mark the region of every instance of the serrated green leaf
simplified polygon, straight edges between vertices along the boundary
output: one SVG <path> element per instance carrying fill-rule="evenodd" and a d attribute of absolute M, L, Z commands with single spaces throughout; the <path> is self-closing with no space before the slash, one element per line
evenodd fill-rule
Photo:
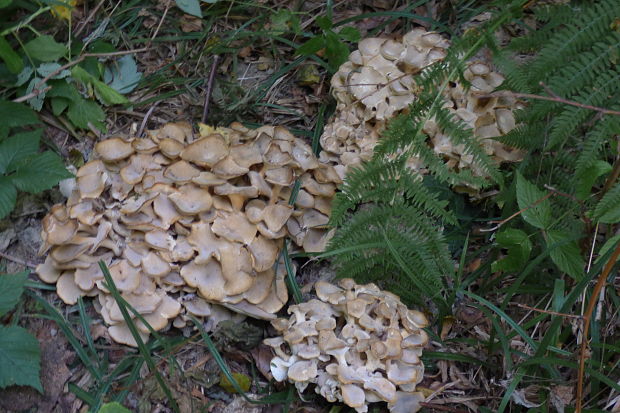
<path fill-rule="evenodd" d="M 18 74 L 22 71 L 24 66 L 22 58 L 15 52 L 11 46 L 4 37 L 0 37 L 0 57 L 5 63 L 9 71 L 14 74 Z"/>
<path fill-rule="evenodd" d="M 115 402 L 109 402 L 111 403 L 106 403 L 102 405 L 103 406 L 99 409 L 98 413 L 131 413 L 131 411 L 120 404 L 121 403 Z"/>
<path fill-rule="evenodd" d="M 326 31 L 332 28 L 333 26 L 332 20 L 325 16 L 320 16 L 315 19 L 316 23 L 321 30 Z"/>
<path fill-rule="evenodd" d="M 54 116 L 59 116 L 67 108 L 69 104 L 69 100 L 65 98 L 58 97 L 50 98 L 50 102 Z"/>
<path fill-rule="evenodd" d="M 30 66 L 25 66 L 22 71 L 18 74 L 17 79 L 15 86 L 21 86 L 28 82 L 28 81 L 34 73 L 34 69 Z"/>
<path fill-rule="evenodd" d="M 29 272 L 25 271 L 17 274 L 0 274 L 0 318 L 9 311 L 12 310 L 19 301 L 23 292 L 24 285 L 27 279 L 28 273 Z"/>
<path fill-rule="evenodd" d="M 180 8 L 183 12 L 202 19 L 202 13 L 200 8 L 200 4 L 198 0 L 175 0 L 176 5 Z"/>
<path fill-rule="evenodd" d="M 350 52 L 348 46 L 342 42 L 338 36 L 332 32 L 328 32 L 325 37 L 326 41 L 326 54 L 330 68 L 331 72 L 336 72 L 342 63 L 343 64 L 347 60 Z"/>
<path fill-rule="evenodd" d="M 95 102 L 83 99 L 80 101 L 74 101 L 70 103 L 67 115 L 73 124 L 77 127 L 87 129 L 89 121 L 94 127 L 100 130 L 104 130 L 104 126 L 103 122 L 105 118 L 105 113 L 101 107 Z"/>
<path fill-rule="evenodd" d="M 14 135 L 0 143 L 0 174 L 14 171 L 18 164 L 20 162 L 27 157 L 36 154 L 38 150 L 40 138 L 42 133 L 42 129 L 36 129 L 36 130 L 19 133 Z"/>
<path fill-rule="evenodd" d="M 60 180 L 72 177 L 65 167 L 59 156 L 50 151 L 46 151 L 35 155 L 23 161 L 21 166 L 17 170 L 11 177 L 12 183 L 20 190 L 31 193 L 37 193 L 50 188 L 57 184 Z"/>
<path fill-rule="evenodd" d="M 130 92 L 135 89 L 143 74 L 137 70 L 137 65 L 134 59 L 130 54 L 122 57 L 105 68 L 104 77 L 104 82 L 117 91 L 117 92 L 125 94 Z"/>
<path fill-rule="evenodd" d="M 4 388 L 12 385 L 24 385 L 33 387 L 42 393 L 43 389 L 39 378 L 40 368 L 40 351 L 39 344 L 35 337 L 22 327 L 16 326 L 0 326 L 0 367 L 0 388 Z"/>
<path fill-rule="evenodd" d="M 82 97 L 74 85 L 63 79 L 64 80 L 53 80 L 49 81 L 49 85 L 53 88 L 48 91 L 47 96 L 50 97 L 60 97 L 65 98 L 73 102 L 80 102 L 84 99 Z"/>
<path fill-rule="evenodd" d="M 16 202 L 17 190 L 11 182 L 8 177 L 4 176 L 0 176 L 0 219 L 5 217 L 12 211 L 14 207 Z"/>
<path fill-rule="evenodd" d="M 620 242 L 620 234 L 617 234 L 607 240 L 598 253 L 598 257 L 595 262 L 599 262 L 610 250 L 615 249 L 616 245 Z M 619 256 L 618 261 L 620 261 L 620 257 Z"/>
<path fill-rule="evenodd" d="M 316 36 L 300 46 L 296 50 L 296 54 L 303 56 L 309 56 L 317 52 L 325 47 L 325 38 L 322 36 Z"/>
<path fill-rule="evenodd" d="M 94 80 L 93 84 L 95 88 L 95 92 L 98 98 L 103 104 L 107 105 L 122 104 L 130 102 L 126 97 L 122 95 L 113 88 L 98 80 Z"/>
<path fill-rule="evenodd" d="M 11 4 L 12 2 L 12 0 L 0 0 L 0 8 L 4 8 Z"/>
<path fill-rule="evenodd" d="M 55 61 L 64 56 L 67 52 L 66 46 L 57 42 L 50 35 L 43 35 L 35 38 L 24 45 L 24 48 L 26 52 L 31 58 L 45 62 L 50 62 Z"/>
<path fill-rule="evenodd" d="M 551 222 L 551 207 L 549 199 L 545 199 L 541 201 L 541 199 L 545 197 L 546 193 L 529 182 L 519 173 L 517 173 L 517 181 L 516 188 L 517 200 L 519 207 L 523 211 L 521 215 L 526 222 L 538 228 L 545 229 Z"/>
<path fill-rule="evenodd" d="M 38 87 L 40 92 L 33 97 L 27 100 L 27 102 L 34 110 L 39 111 L 41 110 L 47 91 L 43 90 L 47 87 L 47 84 L 45 83 Z M 31 78 L 31 80 L 25 92 L 25 96 L 33 92 L 35 87 L 40 83 L 42 79 L 38 77 Z"/>
<path fill-rule="evenodd" d="M 339 36 L 344 40 L 355 43 L 359 41 L 361 37 L 360 33 L 356 28 L 352 27 L 344 27 L 343 29 L 338 32 Z"/>
<path fill-rule="evenodd" d="M 597 178 L 611 171 L 612 167 L 609 163 L 601 160 L 597 160 L 579 176 L 577 177 L 576 190 L 575 196 L 581 200 L 585 200 L 590 194 L 593 186 Z"/>
<path fill-rule="evenodd" d="M 49 63 L 44 63 L 40 65 L 37 69 L 37 73 L 42 77 L 46 77 L 57 71 L 61 68 L 61 64 L 54 62 Z M 72 73 L 67 69 L 65 69 L 52 76 L 51 79 L 61 79 L 65 78 Z"/>
<path fill-rule="evenodd" d="M 518 271 L 527 261 L 530 255 L 532 248 L 532 244 L 527 234 L 523 231 L 516 229 L 507 229 L 498 233 L 496 239 L 499 246 L 508 250 L 508 253 L 506 257 L 496 262 L 492 263 L 492 271 Z"/>
<path fill-rule="evenodd" d="M 570 241 L 553 249 L 550 253 L 552 259 L 559 269 L 578 281 L 583 277 L 585 262 L 581 256 L 581 252 L 576 241 Z M 557 230 L 552 230 L 546 232 L 548 246 L 565 241 L 572 237 L 569 233 Z"/>
<path fill-rule="evenodd" d="M 20 126 L 24 126 L 39 123 L 39 119 L 37 115 L 34 111 L 24 104 L 7 101 L 0 101 L 0 118 L 4 127 L 10 128 Z"/>

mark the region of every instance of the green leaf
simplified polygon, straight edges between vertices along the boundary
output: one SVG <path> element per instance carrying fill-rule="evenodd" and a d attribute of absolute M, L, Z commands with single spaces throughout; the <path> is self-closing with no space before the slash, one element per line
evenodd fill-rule
<path fill-rule="evenodd" d="M 2 126 L 9 128 L 34 124 L 39 123 L 39 119 L 36 113 L 25 105 L 20 103 L 16 103 L 8 101 L 0 101 L 0 117 Z"/>
<path fill-rule="evenodd" d="M 0 0 L 0 8 L 4 8 L 11 4 L 12 2 L 12 0 Z"/>
<path fill-rule="evenodd" d="M 67 114 L 72 123 L 79 128 L 87 129 L 89 121 L 95 127 L 101 130 L 105 129 L 103 122 L 105 118 L 105 113 L 101 107 L 95 102 L 83 99 L 80 101 L 70 103 Z"/>
<path fill-rule="evenodd" d="M 98 98 L 103 104 L 107 105 L 122 104 L 130 102 L 126 97 L 122 95 L 113 88 L 98 80 L 94 80 L 93 84 L 95 88 L 95 92 Z"/>
<path fill-rule="evenodd" d="M 11 46 L 4 37 L 0 37 L 0 57 L 5 63 L 9 71 L 14 74 L 18 74 L 22 71 L 24 66 L 22 58 L 15 52 Z"/>
<path fill-rule="evenodd" d="M 133 57 L 129 55 L 122 57 L 105 68 L 104 77 L 104 82 L 117 91 L 117 92 L 125 94 L 130 92 L 135 89 L 143 74 L 137 70 L 137 65 Z"/>
<path fill-rule="evenodd" d="M 517 201 L 520 209 L 523 210 L 522 217 L 527 223 L 541 229 L 545 229 L 551 222 L 551 207 L 549 199 L 540 200 L 546 196 L 545 192 L 540 190 L 534 185 L 529 182 L 519 173 L 517 173 L 517 182 L 516 187 Z"/>
<path fill-rule="evenodd" d="M 333 26 L 332 20 L 327 17 L 323 16 L 320 16 L 316 18 L 316 22 L 319 27 L 320 28 L 324 31 L 330 30 Z"/>
<path fill-rule="evenodd" d="M 36 129 L 36 130 L 19 133 L 5 140 L 0 143 L 0 174 L 14 171 L 18 163 L 27 157 L 36 154 L 38 150 L 40 138 L 42 133 L 42 129 Z"/>
<path fill-rule="evenodd" d="M 19 189 L 31 193 L 37 193 L 50 188 L 57 184 L 60 180 L 72 177 L 65 167 L 60 157 L 51 151 L 47 151 L 31 157 L 23 161 L 21 166 L 17 170 L 14 175 L 11 176 L 13 184 Z"/>
<path fill-rule="evenodd" d="M 326 54 L 328 61 L 330 67 L 332 72 L 336 72 L 342 63 L 343 64 L 347 60 L 350 53 L 348 46 L 342 42 L 336 34 L 332 32 L 328 32 L 326 35 Z"/>
<path fill-rule="evenodd" d="M 43 394 L 43 388 L 39 379 L 40 365 L 40 351 L 39 344 L 35 337 L 22 327 L 16 326 L 0 326 L 0 367 L 0 388 L 4 388 L 12 385 L 26 385 L 34 388 Z"/>
<path fill-rule="evenodd" d="M 106 403 L 102 405 L 103 406 L 99 409 L 98 413 L 131 413 L 131 411 L 120 404 L 121 403 L 115 402 L 109 402 L 111 403 Z"/>
<path fill-rule="evenodd" d="M 182 11 L 195 17 L 202 18 L 202 12 L 201 14 L 200 4 L 198 0 L 175 0 L 176 4 Z"/>
<path fill-rule="evenodd" d="M 339 36 L 344 40 L 355 43 L 359 41 L 361 37 L 360 33 L 356 28 L 352 27 L 344 27 L 343 29 L 338 32 Z"/>
<path fill-rule="evenodd" d="M 21 86 L 28 82 L 28 81 L 34 73 L 34 69 L 30 66 L 25 66 L 22 71 L 18 74 L 15 86 Z"/>
<path fill-rule="evenodd" d="M 15 205 L 17 193 L 16 189 L 11 182 L 8 177 L 0 176 L 0 219 L 6 217 L 13 209 Z"/>
<path fill-rule="evenodd" d="M 48 91 L 47 96 L 50 97 L 60 97 L 65 98 L 73 102 L 80 102 L 84 99 L 82 97 L 76 88 L 72 83 L 68 83 L 67 80 L 53 80 L 48 83 L 53 88 Z"/>
<path fill-rule="evenodd" d="M 615 249 L 616 245 L 620 242 L 620 234 L 617 234 L 607 240 L 598 253 L 598 257 L 595 262 L 597 262 L 603 258 L 610 250 Z M 619 256 L 618 261 L 620 261 L 620 257 Z"/>
<path fill-rule="evenodd" d="M 35 96 L 27 100 L 28 104 L 36 111 L 40 111 L 42 107 L 47 91 L 43 90 L 48 86 L 45 83 L 39 86 L 39 93 Z M 27 95 L 34 91 L 35 87 L 41 82 L 42 78 L 36 77 L 32 78 L 24 94 Z"/>
<path fill-rule="evenodd" d="M 296 50 L 296 54 L 304 56 L 308 56 L 312 55 L 325 47 L 325 38 L 322 36 L 316 36 L 300 46 Z"/>
<path fill-rule="evenodd" d="M 581 256 L 581 252 L 577 242 L 573 240 L 557 247 L 550 252 L 550 256 L 559 269 L 577 280 L 581 280 L 583 276 L 585 263 Z M 554 230 L 546 231 L 547 239 L 547 245 L 550 246 L 556 243 L 561 243 L 573 237 L 570 234 L 564 231 Z"/>
<path fill-rule="evenodd" d="M 46 77 L 57 71 L 61 68 L 61 64 L 54 62 L 50 63 L 43 63 L 36 69 L 38 74 L 43 77 Z M 64 69 L 50 78 L 53 79 L 62 79 L 67 77 L 72 73 L 68 69 Z"/>
<path fill-rule="evenodd" d="M 579 176 L 577 177 L 576 190 L 575 196 L 581 200 L 585 200 L 590 194 L 593 186 L 597 178 L 611 171 L 612 167 L 609 163 L 601 160 L 597 160 Z"/>
<path fill-rule="evenodd" d="M 24 285 L 27 279 L 28 271 L 15 274 L 6 274 L 4 275 L 0 274 L 0 318 L 9 311 L 12 310 L 19 301 L 23 291 Z"/>
<path fill-rule="evenodd" d="M 31 58 L 46 62 L 53 62 L 64 56 L 67 52 L 67 47 L 64 45 L 57 42 L 50 35 L 43 35 L 35 38 L 23 46 L 26 52 Z"/>
<path fill-rule="evenodd" d="M 59 97 L 55 97 L 50 99 L 50 101 L 52 109 L 54 116 L 59 116 L 69 105 L 69 100 L 65 98 Z"/>
<path fill-rule="evenodd" d="M 274 13 L 271 15 L 270 22 L 271 30 L 280 34 L 284 33 L 290 30 L 297 35 L 300 31 L 300 21 L 298 17 L 290 10 L 286 8 L 283 8 Z"/>
<path fill-rule="evenodd" d="M 498 233 L 496 239 L 499 246 L 508 250 L 508 253 L 506 257 L 496 262 L 492 263 L 492 271 L 518 271 L 527 261 L 530 255 L 532 248 L 532 244 L 528 236 L 524 231 L 516 229 L 507 229 Z"/>

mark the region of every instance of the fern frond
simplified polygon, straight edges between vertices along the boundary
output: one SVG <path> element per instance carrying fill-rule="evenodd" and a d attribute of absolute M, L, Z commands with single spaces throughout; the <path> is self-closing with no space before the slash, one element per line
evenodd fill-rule
<path fill-rule="evenodd" d="M 593 116 L 593 112 L 589 109 L 585 109 L 573 106 L 568 106 L 558 115 L 554 117 L 551 126 L 551 131 L 548 143 L 546 148 L 553 148 L 573 134 L 575 133 L 575 129 L 589 118 Z M 613 95 L 620 90 L 620 71 L 608 71 L 601 74 L 590 90 L 582 91 L 577 98 L 572 99 L 585 105 L 599 106 L 604 106 L 610 95 Z"/>
<path fill-rule="evenodd" d="M 599 39 L 609 33 L 609 27 L 620 13 L 620 3 L 616 0 L 603 0 L 588 6 L 584 6 L 582 11 L 576 19 L 571 19 L 571 23 L 556 31 L 550 40 L 545 42 L 545 46 L 540 51 L 540 55 L 529 67 L 530 79 L 544 80 L 553 75 L 559 63 L 571 61 L 577 53 L 583 50 L 587 50 Z"/>
<path fill-rule="evenodd" d="M 610 223 L 614 223 L 620 221 L 620 182 L 617 182 L 603 197 L 596 206 L 593 212 L 592 217 L 596 220 L 601 220 L 601 222 Z"/>
<path fill-rule="evenodd" d="M 590 132 L 586 135 L 585 140 L 577 158 L 575 172 L 574 174 L 575 178 L 581 176 L 596 161 L 603 145 L 613 136 L 619 133 L 620 129 L 620 120 L 618 117 L 610 116 L 606 116 L 602 121 L 598 122 Z M 615 106 L 611 108 L 618 110 L 620 106 Z"/>
<path fill-rule="evenodd" d="M 417 208 L 435 219 L 453 224 L 457 221 L 453 214 L 446 210 L 447 202 L 439 200 L 437 194 L 431 192 L 423 183 L 420 176 L 405 166 L 406 158 L 402 156 L 392 160 L 373 160 L 351 171 L 333 202 L 330 224 L 334 226 L 341 225 L 349 212 L 362 203 L 372 202 L 389 204 L 395 202 L 399 197 L 407 200 L 413 208 Z"/>

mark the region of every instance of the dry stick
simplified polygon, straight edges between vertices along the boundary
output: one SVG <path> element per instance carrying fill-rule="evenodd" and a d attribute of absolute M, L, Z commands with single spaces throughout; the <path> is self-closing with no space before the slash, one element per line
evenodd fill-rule
<path fill-rule="evenodd" d="M 20 97 L 13 100 L 13 102 L 18 103 L 25 101 L 26 101 L 37 96 L 42 93 L 44 93 L 51 89 L 51 86 L 47 86 L 41 90 L 34 88 L 30 93 Z"/>
<path fill-rule="evenodd" d="M 491 223 L 495 223 L 499 224 L 490 228 L 484 229 L 480 229 L 480 232 L 489 232 L 494 231 L 498 229 L 505 224 L 517 216 L 530 209 L 534 207 L 548 198 L 556 194 L 555 192 L 550 192 L 530 205 L 516 212 L 507 218 L 503 220 L 499 221 L 490 221 Z"/>
<path fill-rule="evenodd" d="M 482 97 L 510 97 L 530 99 L 550 101 L 595 111 L 604 114 L 620 116 L 620 111 L 612 110 L 595 106 L 588 105 L 562 98 L 554 94 L 553 96 L 545 96 L 523 93 L 518 93 L 507 91 L 501 91 L 479 96 Z"/>
<path fill-rule="evenodd" d="M 549 310 L 540 309 L 526 305 L 526 304 L 517 303 L 516 305 L 521 308 L 527 309 L 531 311 L 562 317 L 573 318 L 581 319 L 582 318 L 580 315 L 568 314 L 553 311 Z"/>
<path fill-rule="evenodd" d="M 455 413 L 468 413 L 467 411 L 454 408 L 435 403 L 431 403 L 421 402 L 419 404 L 420 406 L 448 412 Z"/>
<path fill-rule="evenodd" d="M 26 267 L 32 268 L 36 268 L 36 265 L 22 260 L 2 252 L 0 252 L 0 257 L 16 263 Z"/>
<path fill-rule="evenodd" d="M 155 102 L 148 111 L 144 117 L 142 121 L 139 129 L 137 133 L 137 137 L 141 137 L 143 133 L 149 118 L 158 104 L 160 102 Z"/>
<path fill-rule="evenodd" d="M 212 92 L 214 81 L 215 75 L 219 61 L 220 57 L 217 55 L 214 57 L 211 69 L 207 83 L 207 89 L 206 89 L 202 116 L 201 121 L 202 123 L 206 123 L 207 118 L 209 109 L 209 103 Z"/>
<path fill-rule="evenodd" d="M 82 31 L 91 20 L 92 20 L 99 9 L 105 2 L 104 1 L 100 1 L 93 9 L 85 20 L 83 20 L 75 31 L 74 34 L 75 37 L 78 37 Z"/>
<path fill-rule="evenodd" d="M 582 411 L 584 379 L 586 354 L 588 345 L 588 336 L 591 318 L 596 304 L 598 300 L 598 296 L 606 282 L 608 276 L 620 255 L 620 244 L 619 242 L 600 275 L 594 288 L 587 308 L 583 318 L 583 338 L 581 344 L 579 358 L 579 363 L 576 398 L 576 404 L 575 413 L 581 413 Z"/>
<path fill-rule="evenodd" d="M 31 92 L 31 96 L 27 95 L 14 99 L 13 102 L 21 102 L 27 96 L 26 100 L 36 96 L 41 93 L 46 89 L 40 89 L 46 82 L 63 71 L 78 64 L 88 57 L 109 57 L 120 56 L 137 53 L 144 52 L 148 50 L 148 48 L 143 48 L 139 49 L 135 49 L 126 51 L 113 52 L 107 53 L 87 53 L 83 54 L 75 60 L 68 63 L 64 65 L 53 71 L 45 77 L 34 86 L 33 91 L 37 91 L 39 92 L 33 95 Z"/>

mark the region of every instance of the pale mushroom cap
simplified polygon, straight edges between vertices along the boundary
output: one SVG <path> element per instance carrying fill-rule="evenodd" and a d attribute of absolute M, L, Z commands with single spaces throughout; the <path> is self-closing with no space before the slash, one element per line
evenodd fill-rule
<path fill-rule="evenodd" d="M 121 323 L 110 326 L 108 329 L 108 332 L 113 340 L 118 343 L 127 345 L 133 347 L 138 347 L 138 345 L 131 333 L 131 332 L 125 323 Z M 142 331 L 138 330 L 139 335 L 143 342 L 147 341 L 149 337 L 149 334 Z"/>
<path fill-rule="evenodd" d="M 95 145 L 95 151 L 100 155 L 103 160 L 110 162 L 118 161 L 126 158 L 133 154 L 134 150 L 131 144 L 122 140 L 121 138 L 110 138 L 103 141 L 99 142 Z"/>
<path fill-rule="evenodd" d="M 295 363 L 289 367 L 288 372 L 288 378 L 293 381 L 300 382 L 306 381 L 314 378 L 317 374 L 317 367 L 316 362 L 311 361 L 307 360 L 300 360 Z"/>
<path fill-rule="evenodd" d="M 356 385 L 352 384 L 346 384 L 341 387 L 342 396 L 345 404 L 346 404 L 350 407 L 357 408 L 361 407 L 365 404 L 366 400 L 365 393 L 363 389 Z"/>
<path fill-rule="evenodd" d="M 56 286 L 56 290 L 58 295 L 66 304 L 73 305 L 77 303 L 78 298 L 85 295 L 87 291 L 81 290 L 78 286 L 74 281 L 74 276 L 72 272 L 64 272 L 58 279 Z"/>

